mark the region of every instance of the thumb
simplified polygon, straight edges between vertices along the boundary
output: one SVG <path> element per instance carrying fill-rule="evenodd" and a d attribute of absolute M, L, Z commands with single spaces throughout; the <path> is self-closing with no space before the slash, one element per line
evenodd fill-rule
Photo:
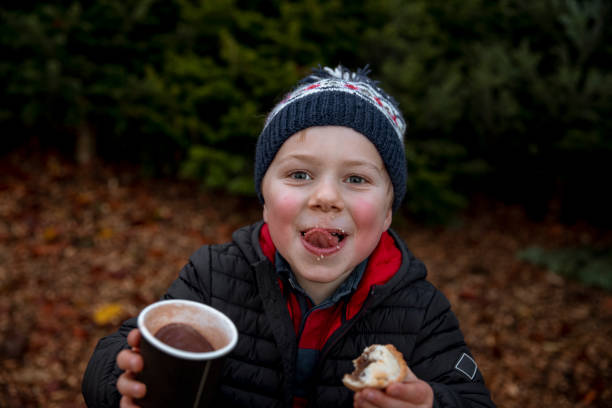
<path fill-rule="evenodd" d="M 141 340 L 141 336 L 142 336 L 139 329 L 136 328 L 131 330 L 127 337 L 127 341 L 129 345 L 133 348 L 139 348 Z"/>
<path fill-rule="evenodd" d="M 418 380 L 418 377 L 414 374 L 410 368 L 410 367 L 407 366 L 406 368 L 407 370 L 406 374 L 403 380 L 403 382 L 407 382 L 411 381 Z"/>
<path fill-rule="evenodd" d="M 419 380 L 412 380 L 407 382 L 391 384 L 387 389 L 388 395 L 394 398 L 414 404 L 424 404 L 433 401 L 433 391 L 430 386 L 426 382 Z"/>

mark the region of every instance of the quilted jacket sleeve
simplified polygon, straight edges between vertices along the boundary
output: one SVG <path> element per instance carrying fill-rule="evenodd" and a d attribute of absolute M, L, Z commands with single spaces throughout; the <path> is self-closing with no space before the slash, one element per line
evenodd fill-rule
<path fill-rule="evenodd" d="M 435 290 L 427 307 L 410 365 L 416 376 L 430 383 L 434 391 L 434 408 L 472 408 L 495 407 L 480 371 L 466 344 L 457 319 L 451 310 L 449 302 L 440 291 Z"/>
<path fill-rule="evenodd" d="M 120 395 L 116 388 L 116 383 L 121 371 L 116 364 L 116 357 L 119 352 L 127 347 L 127 336 L 130 331 L 137 326 L 137 318 L 131 318 L 122 324 L 118 331 L 101 339 L 96 346 L 90 359 L 82 381 L 82 392 L 88 407 L 105 408 L 112 408 L 119 407 Z M 181 271 L 178 277 L 172 284 L 162 299 L 179 298 L 205 302 L 209 301 L 209 293 L 205 284 L 208 269 L 209 251 L 207 247 L 203 247 L 193 254 L 189 262 Z"/>
<path fill-rule="evenodd" d="M 116 388 L 116 383 L 121 371 L 116 365 L 115 358 L 120 351 L 128 347 L 126 338 L 131 329 L 136 328 L 136 317 L 124 322 L 117 332 L 103 338 L 98 343 L 91 357 L 84 375 L 82 385 L 82 390 L 85 401 L 88 407 L 106 408 L 117 407 L 119 406 L 120 395 Z"/>

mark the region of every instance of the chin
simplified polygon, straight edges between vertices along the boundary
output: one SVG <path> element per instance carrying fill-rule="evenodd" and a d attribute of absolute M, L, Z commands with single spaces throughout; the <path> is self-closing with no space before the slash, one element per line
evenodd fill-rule
<path fill-rule="evenodd" d="M 301 276 L 306 279 L 312 282 L 320 283 L 324 283 L 326 284 L 335 282 L 339 279 L 347 276 L 346 269 L 341 269 L 341 273 L 337 267 L 321 265 L 311 265 L 309 268 L 309 273 Z"/>

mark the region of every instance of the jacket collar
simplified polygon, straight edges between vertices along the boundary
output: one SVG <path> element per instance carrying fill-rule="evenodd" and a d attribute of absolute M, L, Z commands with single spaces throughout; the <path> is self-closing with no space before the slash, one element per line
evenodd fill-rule
<path fill-rule="evenodd" d="M 390 228 L 382 234 L 379 244 L 370 256 L 367 270 L 357 289 L 362 297 L 366 297 L 369 290 L 374 285 L 378 285 L 377 291 L 382 295 L 394 292 L 397 288 L 425 278 L 427 274 L 426 269 L 422 262 L 414 257 L 401 238 Z M 276 250 L 270 236 L 265 223 L 261 220 L 251 225 L 245 226 L 235 231 L 233 235 L 234 242 L 255 270 L 259 264 L 268 264 L 270 272 L 276 275 L 274 269 L 274 258 Z M 370 273 L 372 268 L 375 273 Z M 390 283 L 381 287 L 386 282 Z"/>
<path fill-rule="evenodd" d="M 389 281 L 399 269 L 402 262 L 402 252 L 396 245 L 394 238 L 386 231 L 382 234 L 377 246 L 370 256 L 366 269 L 350 301 L 347 309 L 347 313 L 349 318 L 356 314 L 367 297 L 370 291 L 374 286 L 383 285 Z M 264 223 L 261 227 L 259 234 L 259 245 L 264 255 L 271 263 L 275 263 L 275 257 L 276 249 L 272 241 L 267 224 Z"/>
<path fill-rule="evenodd" d="M 364 274 L 368 262 L 368 258 L 356 266 L 346 279 L 342 282 L 331 296 L 324 300 L 321 304 L 317 305 L 318 308 L 328 307 L 337 303 L 340 299 L 353 293 L 356 289 Z M 309 300 L 313 305 L 314 303 L 310 297 L 301 286 L 298 281 L 288 262 L 276 251 L 275 257 L 274 259 L 275 269 L 278 275 L 286 279 L 293 289 L 309 299 Z"/>

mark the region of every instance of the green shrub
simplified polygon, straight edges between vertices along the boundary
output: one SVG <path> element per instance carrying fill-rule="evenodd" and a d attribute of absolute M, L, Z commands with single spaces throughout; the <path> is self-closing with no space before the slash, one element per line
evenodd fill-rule
<path fill-rule="evenodd" d="M 471 192 L 482 191 L 526 206 L 531 216 L 544 216 L 553 198 L 561 202 L 561 216 L 568 221 L 584 217 L 595 223 L 612 223 L 611 200 L 602 193 L 600 174 L 612 174 L 612 122 L 609 118 L 612 106 L 612 49 L 609 45 L 612 37 L 611 10 L 609 3 L 599 0 L 546 0 L 542 1 L 508 0 L 492 2 L 482 0 L 416 1 L 387 0 L 379 4 L 389 15 L 385 24 L 367 31 L 369 57 L 378 63 L 378 78 L 389 86 L 398 99 L 409 123 L 407 143 L 413 152 L 412 167 L 422 168 L 420 154 L 426 154 L 424 169 L 432 181 L 424 184 L 418 181 L 409 186 L 408 196 L 435 211 L 463 201 L 449 198 L 467 197 Z M 425 151 L 419 146 L 426 142 L 445 143 L 449 141 L 464 148 L 466 154 L 449 158 L 443 149 Z M 475 162 L 478 172 L 463 173 L 455 168 Z M 433 163 L 448 160 L 449 166 L 437 166 Z M 428 191 L 417 190 L 423 186 L 433 188 Z"/>
<path fill-rule="evenodd" d="M 535 246 L 520 251 L 517 255 L 519 259 L 544 267 L 553 272 L 565 277 L 579 281 L 586 285 L 602 288 L 612 292 L 612 250 L 608 249 L 580 248 L 546 249 Z"/>
<path fill-rule="evenodd" d="M 584 217 L 595 223 L 612 225 L 612 200 L 602 193 L 601 175 L 612 174 L 612 87 L 611 6 L 603 0 L 498 0 L 356 0 L 251 1 L 235 0 L 110 0 L 94 1 L 5 2 L 0 8 L 0 45 L 5 52 L 0 64 L 0 130 L 4 137 L 1 152 L 34 135 L 47 146 L 73 146 L 76 135 L 93 134 L 98 155 L 107 160 L 129 160 L 143 165 L 152 172 L 201 178 L 207 186 L 226 186 L 234 191 L 255 191 L 247 186 L 255 142 L 268 111 L 296 81 L 316 65 L 372 66 L 372 77 L 396 98 L 409 124 L 406 143 L 410 176 L 405 210 L 425 220 L 443 222 L 466 205 L 472 193 L 483 192 L 526 205 L 531 215 L 545 215 L 553 198 L 560 203 L 562 218 L 569 221 Z M 242 170 L 214 159 L 222 152 Z"/>
<path fill-rule="evenodd" d="M 245 194 L 251 193 L 253 188 L 253 179 L 250 175 L 251 162 L 246 160 L 241 155 L 232 155 L 224 151 L 212 149 L 205 146 L 198 145 L 190 146 L 188 159 L 183 162 L 180 173 L 182 177 L 200 180 L 204 187 L 214 189 L 223 189 L 232 193 Z"/>

